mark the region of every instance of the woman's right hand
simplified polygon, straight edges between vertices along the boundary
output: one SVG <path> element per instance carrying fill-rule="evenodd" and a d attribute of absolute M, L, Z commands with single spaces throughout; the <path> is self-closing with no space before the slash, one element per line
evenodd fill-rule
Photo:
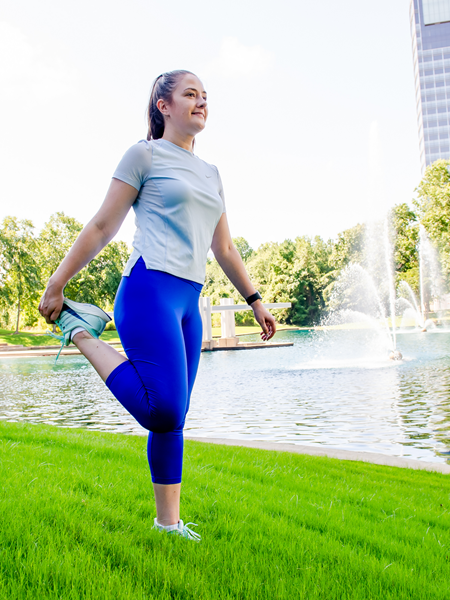
<path fill-rule="evenodd" d="M 53 283 L 50 278 L 47 287 L 40 301 L 38 309 L 40 313 L 45 319 L 48 324 L 52 324 L 58 317 L 62 309 L 63 303 L 64 301 L 63 288 Z"/>

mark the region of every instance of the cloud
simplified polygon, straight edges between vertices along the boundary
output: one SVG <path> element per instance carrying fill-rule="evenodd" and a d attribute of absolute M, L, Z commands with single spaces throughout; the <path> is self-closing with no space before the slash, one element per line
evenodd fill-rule
<path fill-rule="evenodd" d="M 60 97 L 72 92 L 75 86 L 76 75 L 73 69 L 68 69 L 57 55 L 57 50 L 47 51 L 31 43 L 21 30 L 7 22 L 0 22 L 0 55 L 2 59 L 0 63 L 0 85 L 2 101 L 20 100 L 44 102 Z"/>
<path fill-rule="evenodd" d="M 222 41 L 219 56 L 208 63 L 206 67 L 207 75 L 220 75 L 226 77 L 245 76 L 264 73 L 272 67 L 274 63 L 274 55 L 259 45 L 251 46 L 247 46 L 241 43 L 237 38 L 231 37 L 224 37 Z"/>

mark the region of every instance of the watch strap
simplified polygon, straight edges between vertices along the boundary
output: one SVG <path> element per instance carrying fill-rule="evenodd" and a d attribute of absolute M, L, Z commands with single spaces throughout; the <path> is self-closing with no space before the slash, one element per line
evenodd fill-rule
<path fill-rule="evenodd" d="M 260 300 L 262 300 L 262 297 L 260 293 L 259 292 L 255 292 L 255 293 L 248 297 L 246 299 L 247 304 L 251 305 L 254 302 L 259 299 Z"/>

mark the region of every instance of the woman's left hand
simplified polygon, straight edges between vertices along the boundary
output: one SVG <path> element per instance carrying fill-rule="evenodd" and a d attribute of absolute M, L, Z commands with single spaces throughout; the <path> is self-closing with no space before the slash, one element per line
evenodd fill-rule
<path fill-rule="evenodd" d="M 253 310 L 255 318 L 263 330 L 260 334 L 263 341 L 267 341 L 271 339 L 275 334 L 276 330 L 276 324 L 275 319 L 267 309 L 265 308 L 260 300 L 256 300 L 251 306 Z"/>

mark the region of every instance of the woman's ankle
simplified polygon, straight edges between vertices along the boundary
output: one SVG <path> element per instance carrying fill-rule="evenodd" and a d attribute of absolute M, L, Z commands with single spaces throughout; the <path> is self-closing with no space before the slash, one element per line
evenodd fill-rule
<path fill-rule="evenodd" d="M 157 520 L 159 519 L 155 518 L 154 523 L 157 528 L 162 529 L 167 531 L 171 531 L 178 528 L 179 523 L 179 519 L 176 523 L 168 524 L 162 524 Z"/>
<path fill-rule="evenodd" d="M 88 339 L 93 339 L 93 336 L 83 328 L 75 328 L 77 329 L 73 331 L 71 335 L 71 340 L 77 347 L 80 342 L 81 342 Z"/>

